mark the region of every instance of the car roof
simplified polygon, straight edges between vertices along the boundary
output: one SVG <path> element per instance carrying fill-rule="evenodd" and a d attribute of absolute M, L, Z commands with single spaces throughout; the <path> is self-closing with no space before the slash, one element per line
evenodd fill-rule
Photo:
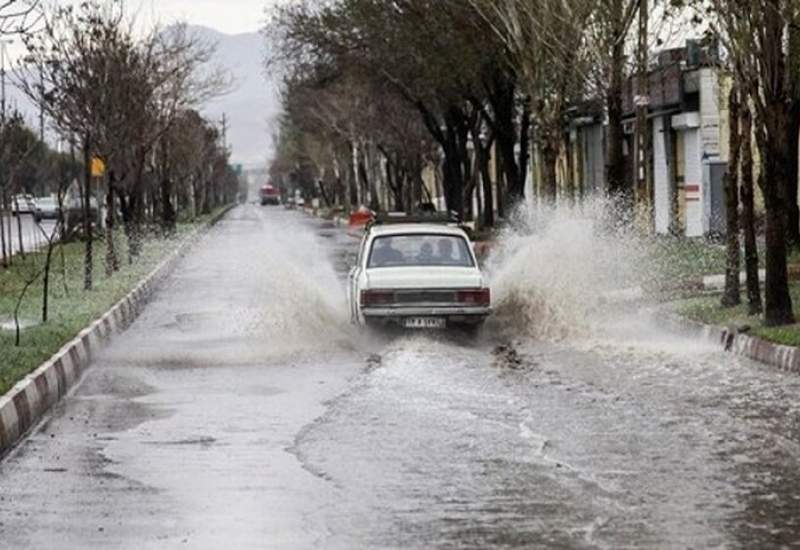
<path fill-rule="evenodd" d="M 421 223 L 401 223 L 397 224 L 375 225 L 370 228 L 370 234 L 376 237 L 383 236 L 417 234 L 428 234 L 457 236 L 467 238 L 465 231 L 457 226 L 439 224 Z"/>

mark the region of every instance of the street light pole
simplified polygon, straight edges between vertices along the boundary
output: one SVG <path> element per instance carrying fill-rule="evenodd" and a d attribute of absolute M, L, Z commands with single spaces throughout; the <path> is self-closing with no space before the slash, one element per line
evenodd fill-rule
<path fill-rule="evenodd" d="M 221 121 L 223 147 L 223 151 L 227 152 L 227 137 L 228 121 L 227 117 L 225 113 L 223 113 Z"/>
<path fill-rule="evenodd" d="M 0 112 L 0 121 L 4 126 L 6 119 L 6 82 L 5 63 L 6 41 L 2 41 L 0 44 L 0 105 L 1 103 Z"/>
<path fill-rule="evenodd" d="M 0 123 L 5 124 L 6 120 L 6 72 L 5 63 L 7 55 L 6 47 L 14 42 L 8 38 L 4 40 L 0 40 Z"/>

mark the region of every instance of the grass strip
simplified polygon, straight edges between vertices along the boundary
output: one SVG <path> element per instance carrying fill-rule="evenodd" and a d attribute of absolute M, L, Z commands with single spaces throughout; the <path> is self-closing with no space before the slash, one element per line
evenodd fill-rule
<path fill-rule="evenodd" d="M 212 217 L 206 216 L 193 223 L 180 224 L 175 234 L 168 238 L 152 236 L 144 241 L 141 253 L 134 263 L 129 263 L 127 239 L 122 232 L 116 234 L 115 241 L 121 269 L 109 277 L 105 270 L 106 240 L 95 241 L 93 253 L 93 290 L 83 291 L 85 245 L 81 241 L 63 245 L 63 263 L 61 249 L 54 250 L 52 262 L 49 298 L 49 318 L 47 323 L 42 323 L 43 284 L 41 278 L 30 287 L 21 305 L 19 319 L 27 326 L 22 330 L 20 346 L 16 346 L 13 319 L 16 303 L 24 286 L 44 266 L 46 251 L 41 251 L 26 255 L 26 260 L 15 256 L 13 265 L 7 269 L 0 269 L 0 325 L 5 328 L 0 328 L 0 395 L 4 394 L 15 384 L 53 355 L 64 345 L 123 298 L 145 277 L 179 246 L 190 233 Z"/>
<path fill-rule="evenodd" d="M 750 327 L 749 334 L 777 344 L 792 346 L 800 346 L 800 324 L 777 327 L 764 327 L 762 317 L 748 315 L 746 299 L 743 295 L 743 304 L 732 308 L 723 308 L 720 304 L 720 295 L 715 294 L 692 298 L 679 302 L 676 311 L 680 315 L 702 323 L 720 326 Z M 794 304 L 800 304 L 800 283 L 790 283 L 790 292 Z"/>

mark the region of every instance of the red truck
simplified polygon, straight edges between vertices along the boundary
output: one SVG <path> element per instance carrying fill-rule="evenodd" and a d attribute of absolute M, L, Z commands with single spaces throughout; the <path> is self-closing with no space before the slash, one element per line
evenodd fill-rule
<path fill-rule="evenodd" d="M 260 188 L 260 202 L 262 206 L 267 204 L 276 205 L 280 205 L 280 195 L 279 190 L 270 184 L 267 184 Z"/>

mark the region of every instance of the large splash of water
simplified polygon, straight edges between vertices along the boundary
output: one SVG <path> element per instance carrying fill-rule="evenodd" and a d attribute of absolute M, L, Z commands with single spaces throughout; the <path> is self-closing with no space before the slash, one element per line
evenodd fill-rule
<path fill-rule="evenodd" d="M 269 255 L 269 268 L 265 270 L 262 289 L 266 309 L 256 322 L 258 332 L 266 332 L 278 347 L 290 350 L 325 349 L 332 345 L 350 347 L 355 334 L 349 320 L 345 283 L 335 269 L 326 242 L 300 220 L 281 215 L 273 219 L 265 217 L 261 220 L 265 235 L 269 235 L 269 245 L 265 253 Z"/>
<path fill-rule="evenodd" d="M 544 339 L 559 339 L 591 329 L 607 312 L 610 295 L 640 286 L 647 269 L 643 242 L 627 224 L 608 221 L 616 219 L 614 205 L 599 199 L 587 201 L 579 206 L 561 206 L 554 208 L 521 206 L 513 215 L 508 226 L 502 231 L 487 262 L 487 270 L 491 279 L 496 314 L 493 321 L 504 330 Z"/>

